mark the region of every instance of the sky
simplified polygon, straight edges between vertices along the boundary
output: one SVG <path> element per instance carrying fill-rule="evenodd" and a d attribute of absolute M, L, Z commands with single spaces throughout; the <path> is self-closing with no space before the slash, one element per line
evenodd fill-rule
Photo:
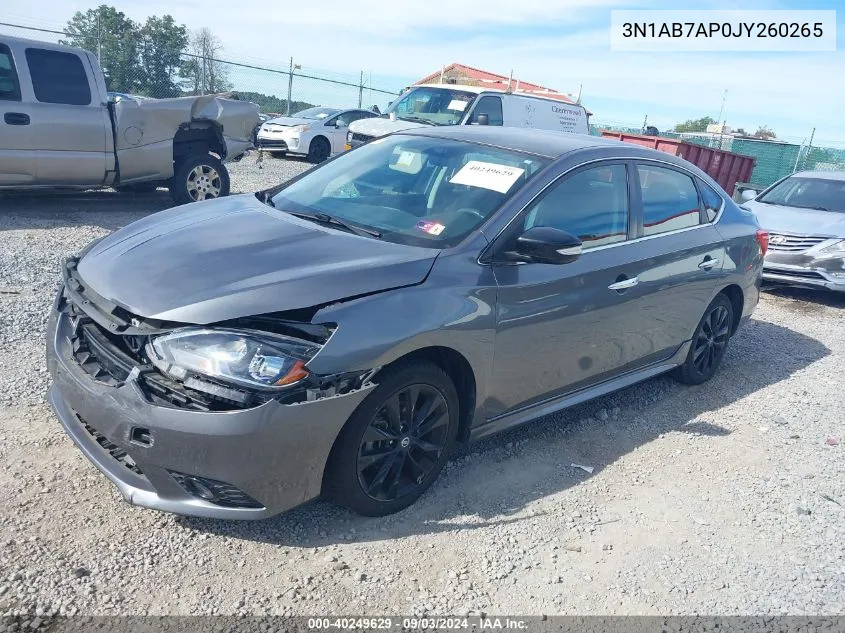
<path fill-rule="evenodd" d="M 649 124 L 663 130 L 689 118 L 718 117 L 724 100 L 723 118 L 729 126 L 752 131 L 765 124 L 783 139 L 796 142 L 806 141 L 815 127 L 814 146 L 824 142 L 845 146 L 845 2 L 841 0 L 744 0 L 744 9 L 843 9 L 837 13 L 837 52 L 804 53 L 636 53 L 611 51 L 609 34 L 611 9 L 677 9 L 677 0 L 426 0 L 294 1 L 238 0 L 235 6 L 221 0 L 123 0 L 109 3 L 139 22 L 151 15 L 169 14 L 190 28 L 208 27 L 222 40 L 225 59 L 286 70 L 291 55 L 305 72 L 357 83 L 361 70 L 374 86 L 397 90 L 453 61 L 544 85 L 566 93 L 580 93 L 595 122 L 639 128 L 647 115 Z M 78 0 L 1 0 L 0 21 L 60 30 L 75 11 L 95 7 L 97 2 Z M 358 90 L 295 78 L 294 98 L 336 106 L 357 105 Z M 235 68 L 231 76 L 236 89 L 286 95 L 288 77 Z M 684 9 L 736 9 L 724 1 L 691 0 Z M 391 97 L 365 91 L 364 105 L 385 104 Z M 0 32 L 49 39 L 51 35 L 26 33 L 0 26 Z"/>

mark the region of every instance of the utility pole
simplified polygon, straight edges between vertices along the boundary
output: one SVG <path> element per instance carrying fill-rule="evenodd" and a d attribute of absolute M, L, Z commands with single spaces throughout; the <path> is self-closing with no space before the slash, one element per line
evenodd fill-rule
<path fill-rule="evenodd" d="M 364 72 L 362 69 L 360 73 L 359 87 L 358 108 L 360 109 L 362 106 L 363 95 L 364 81 Z"/>
<path fill-rule="evenodd" d="M 300 69 L 302 65 L 295 65 L 294 62 L 293 57 L 290 58 L 289 79 L 287 102 L 286 115 L 290 115 L 292 98 L 292 89 L 294 73 L 294 69 Z"/>
<path fill-rule="evenodd" d="M 101 56 L 101 39 L 102 41 L 101 32 L 101 11 L 98 7 L 97 18 L 97 54 L 98 60 L 102 65 Z"/>
<path fill-rule="evenodd" d="M 727 93 L 728 91 L 729 90 L 725 89 L 721 106 L 718 118 L 717 119 L 717 123 L 722 120 L 722 118 L 724 111 Z"/>
<path fill-rule="evenodd" d="M 646 113 L 642 127 L 642 131 L 644 134 L 647 128 L 647 115 Z"/>

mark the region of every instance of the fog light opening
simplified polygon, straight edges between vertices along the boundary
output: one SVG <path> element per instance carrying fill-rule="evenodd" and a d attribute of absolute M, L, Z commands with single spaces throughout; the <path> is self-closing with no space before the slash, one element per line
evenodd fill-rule
<path fill-rule="evenodd" d="M 185 486 L 191 494 L 193 494 L 205 500 L 213 502 L 215 501 L 215 494 L 206 486 L 205 486 L 201 480 L 193 476 L 185 477 Z"/>
<path fill-rule="evenodd" d="M 168 471 L 173 478 L 189 495 L 219 506 L 233 508 L 264 509 L 263 505 L 238 488 L 228 483 L 204 477 L 172 471 Z"/>

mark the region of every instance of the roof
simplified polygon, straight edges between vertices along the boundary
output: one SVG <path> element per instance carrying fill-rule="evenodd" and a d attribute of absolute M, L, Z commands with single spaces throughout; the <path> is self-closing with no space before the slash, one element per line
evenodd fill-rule
<path fill-rule="evenodd" d="M 803 171 L 792 174 L 794 176 L 821 179 L 828 180 L 845 181 L 845 171 Z"/>
<path fill-rule="evenodd" d="M 440 89 L 451 89 L 478 94 L 488 92 L 492 92 L 506 94 L 505 88 L 499 87 L 493 87 L 466 85 L 458 83 L 454 84 L 428 83 L 430 84 L 414 84 L 413 88 L 428 87 Z M 552 96 L 544 93 L 527 93 L 520 90 L 509 93 L 519 96 L 543 99 L 549 98 L 559 101 Z M 581 105 L 571 101 L 566 101 L 566 104 L 571 105 L 575 107 L 585 109 Z"/>
<path fill-rule="evenodd" d="M 555 158 L 573 151 L 590 147 L 607 146 L 614 146 L 624 151 L 625 155 L 657 155 L 663 160 L 674 162 L 671 155 L 635 145 L 596 136 L 537 129 L 490 126 L 436 126 L 410 129 L 394 133 L 431 137 L 443 138 L 484 144 L 528 153 L 551 158 Z"/>
<path fill-rule="evenodd" d="M 441 75 L 452 72 L 460 74 L 470 79 L 484 83 L 484 88 L 506 90 L 509 83 L 515 92 L 534 94 L 569 103 L 576 103 L 573 99 L 567 95 L 552 89 L 515 78 L 511 78 L 457 63 L 452 63 L 443 69 L 423 78 L 415 83 L 415 85 L 435 83 L 439 83 Z"/>

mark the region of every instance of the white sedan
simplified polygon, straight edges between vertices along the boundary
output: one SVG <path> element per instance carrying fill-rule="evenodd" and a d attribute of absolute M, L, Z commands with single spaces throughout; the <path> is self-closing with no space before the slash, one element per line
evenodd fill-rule
<path fill-rule="evenodd" d="M 349 123 L 365 118 L 377 117 L 376 112 L 360 109 L 349 109 L 345 110 L 321 107 L 313 107 L 288 116 L 271 119 L 262 124 L 257 135 L 257 145 L 259 149 L 268 151 L 275 156 L 283 156 L 287 154 L 295 154 L 306 155 L 310 162 L 317 163 L 325 161 L 331 154 L 343 152 Z"/>

